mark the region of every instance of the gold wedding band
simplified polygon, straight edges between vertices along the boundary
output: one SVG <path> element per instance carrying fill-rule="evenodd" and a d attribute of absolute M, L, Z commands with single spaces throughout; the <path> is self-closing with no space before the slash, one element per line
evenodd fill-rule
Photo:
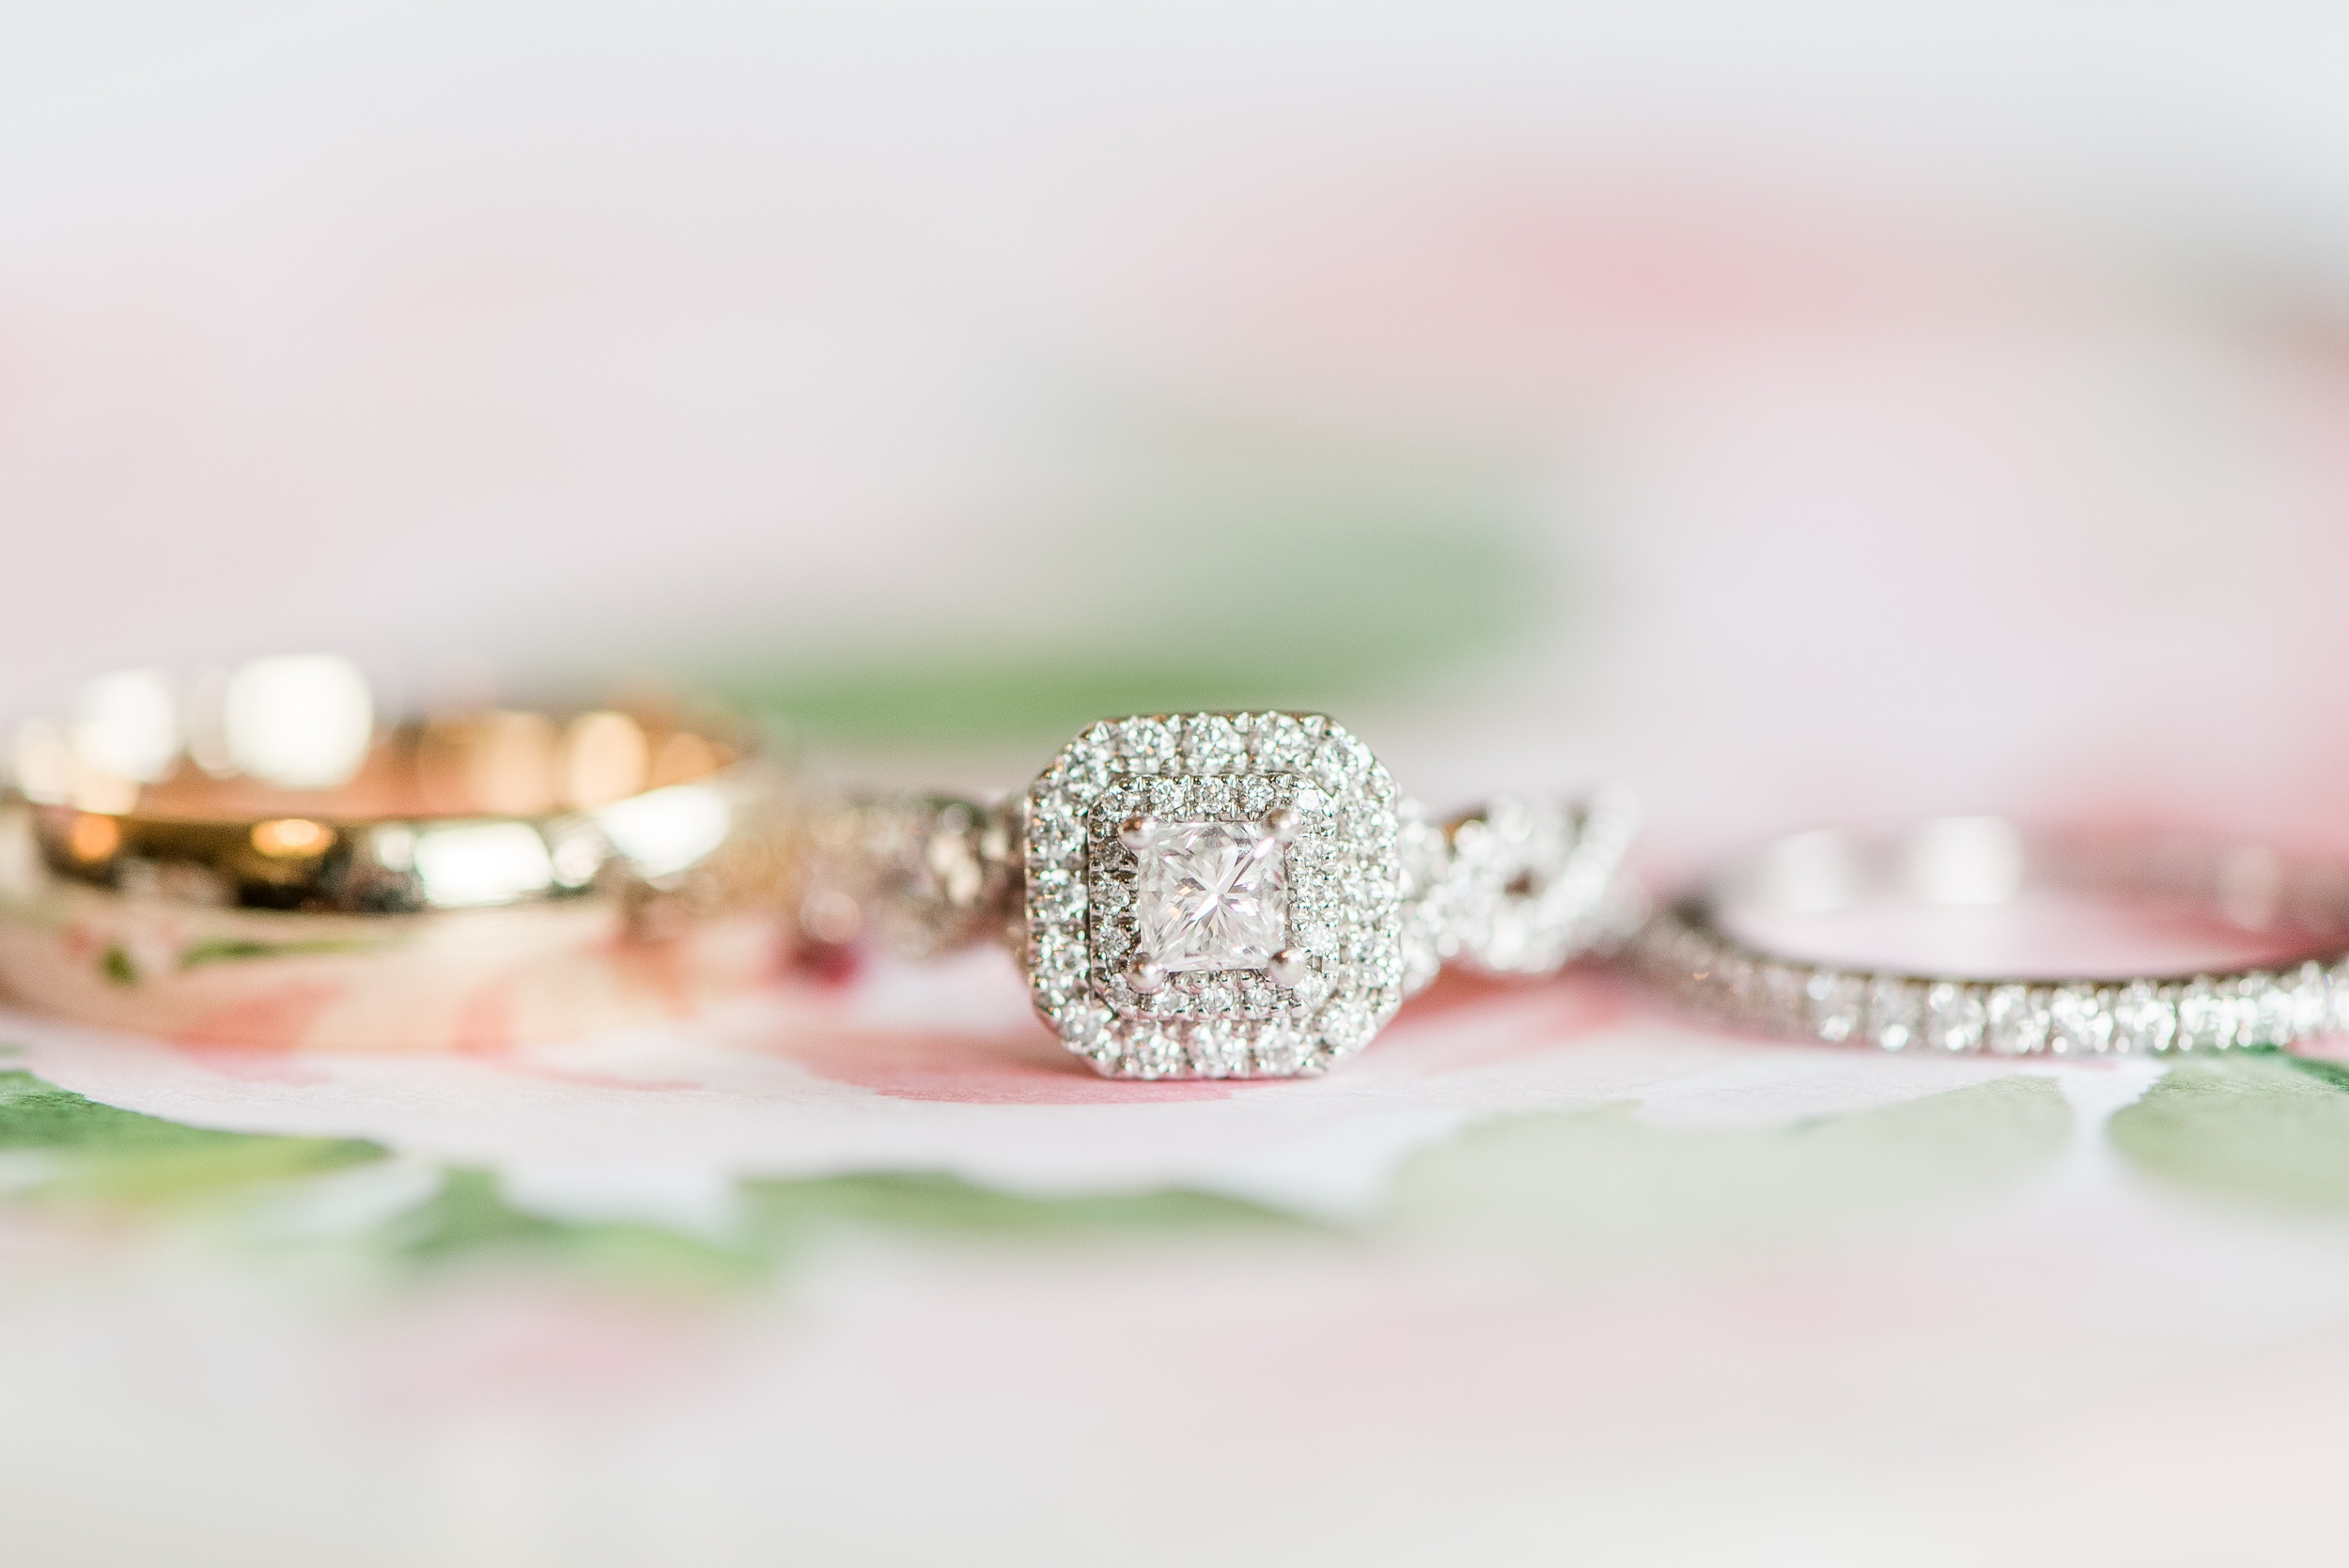
<path fill-rule="evenodd" d="M 732 721 L 633 705 L 562 714 L 486 707 L 380 723 L 367 680 L 343 659 L 297 655 L 186 679 L 133 670 L 86 684 L 70 712 L 21 724 L 0 803 L 0 986 L 45 1013 L 210 1047 L 358 1050 L 479 1050 L 672 1018 L 770 977 L 787 955 L 795 792 L 787 770 Z"/>

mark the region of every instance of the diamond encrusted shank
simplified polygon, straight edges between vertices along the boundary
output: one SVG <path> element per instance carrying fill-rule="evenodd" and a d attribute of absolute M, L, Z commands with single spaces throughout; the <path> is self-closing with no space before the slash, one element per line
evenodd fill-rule
<path fill-rule="evenodd" d="M 1093 725 L 1063 750 L 1026 795 L 1024 816 L 1026 967 L 1034 1002 L 1070 1050 L 1107 1076 L 1148 1079 L 1288 1077 L 1317 1073 L 1361 1048 L 1393 1014 L 1405 992 L 1402 803 L 1385 768 L 1346 729 L 1316 714 L 1206 714 L 1139 717 Z"/>
<path fill-rule="evenodd" d="M 1637 929 L 1649 912 L 1645 893 L 1627 872 L 1626 856 L 1641 819 L 1637 804 L 1626 791 L 1603 787 L 1582 801 L 1501 796 L 1437 829 L 1423 825 L 1407 809 L 1404 831 L 1407 887 L 1423 888 L 1410 903 L 1406 924 L 1407 990 L 1417 990 L 1447 960 L 1489 975 L 1546 975 L 1585 953 L 1611 951 Z"/>
<path fill-rule="evenodd" d="M 2288 1046 L 2349 1031 L 2349 959 L 2331 966 L 2311 960 L 2285 972 L 2252 970 L 2214 977 L 2047 983 L 1969 978 L 1875 975 L 1829 965 L 1791 966 L 1719 933 L 1683 908 L 1659 911 L 1640 934 L 1633 947 L 1638 967 L 1694 1011 L 1765 1032 L 1830 1043 L 1862 1040 L 1884 1048 L 2098 1058 Z M 1811 1005 L 1806 1011 L 1770 1006 L 1750 977 L 1771 965 L 1793 974 Z"/>
<path fill-rule="evenodd" d="M 1865 1042 L 1890 1051 L 2097 1059 L 2286 1048 L 2349 1031 L 2349 877 L 2333 863 L 2283 857 L 2263 848 L 2171 836 L 2031 836 L 1996 818 L 1952 818 L 1926 824 L 1903 838 L 1805 832 L 1781 839 L 1654 916 L 1633 942 L 1637 965 L 1696 1012 L 1740 1027 L 1823 1043 Z M 1975 908 L 2003 903 L 2027 890 L 2050 890 L 2201 908 L 2318 954 L 2292 964 L 2200 972 L 2090 977 L 1889 973 L 1856 964 L 1800 961 L 1732 933 L 1739 916 L 1848 909 L 1863 894 Z"/>

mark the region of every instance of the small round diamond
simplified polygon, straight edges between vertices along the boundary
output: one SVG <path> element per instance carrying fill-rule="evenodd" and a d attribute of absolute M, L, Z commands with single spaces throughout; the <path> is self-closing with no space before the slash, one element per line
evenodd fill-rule
<path fill-rule="evenodd" d="M 1084 951 L 1080 943 L 1055 936 L 1040 937 L 1034 943 L 1031 956 L 1031 970 L 1040 976 L 1067 977 L 1071 979 L 1082 974 L 1084 967 Z"/>
<path fill-rule="evenodd" d="M 1321 1017 L 1320 1027 L 1323 1036 L 1334 1048 L 1343 1051 L 1351 1051 L 1365 1044 L 1377 1031 L 1377 1021 L 1366 1007 L 1354 1001 L 1344 1001 L 1332 1004 Z"/>
<path fill-rule="evenodd" d="M 1085 827 L 1062 796 L 1052 792 L 1031 803 L 1029 842 L 1035 862 L 1050 863 L 1073 856 L 1085 846 Z"/>
<path fill-rule="evenodd" d="M 1119 727 L 1117 750 L 1127 760 L 1129 772 L 1156 772 L 1173 765 L 1177 756 L 1177 737 L 1175 727 L 1164 720 L 1152 717 L 1138 717 L 1124 721 Z"/>
<path fill-rule="evenodd" d="M 2324 966 L 2313 960 L 2301 965 L 2292 980 L 2292 1029 L 2295 1039 L 2310 1038 L 2329 1032 L 2331 1017 L 2330 990 Z"/>
<path fill-rule="evenodd" d="M 2045 997 L 2024 985 L 2009 985 L 1993 987 L 1985 1003 L 1985 1039 L 1989 1048 L 1998 1054 L 2030 1055 L 2045 1050 L 2051 1023 Z"/>
<path fill-rule="evenodd" d="M 2283 1047 L 2292 1043 L 2295 1036 L 2294 1024 L 2295 1000 L 2289 983 L 2273 974 L 2258 973 L 2245 976 L 2238 981 L 2238 1013 L 2240 1044 Z"/>
<path fill-rule="evenodd" d="M 1112 1015 L 1096 1003 L 1080 1000 L 1059 1011 L 1055 1020 L 1065 1040 L 1072 1049 L 1097 1063 L 1114 1052 L 1115 1044 L 1112 1031 Z"/>
<path fill-rule="evenodd" d="M 1860 976 L 1824 970 L 1812 973 L 1805 986 L 1811 1030 L 1821 1039 L 1831 1043 L 1849 1040 L 1860 1026 L 1866 1001 L 1866 985 Z"/>
<path fill-rule="evenodd" d="M 1049 920 L 1070 920 L 1081 915 L 1086 908 L 1086 890 L 1083 882 L 1062 869 L 1039 872 L 1033 879 L 1034 908 Z"/>
<path fill-rule="evenodd" d="M 1976 987 L 1953 982 L 1934 983 L 1924 1000 L 1923 1043 L 1934 1048 L 1955 1052 L 1975 1050 L 1982 1044 L 1985 1024 L 1985 1004 L 1982 994 Z"/>
<path fill-rule="evenodd" d="M 2208 977 L 2197 977 L 2186 986 L 2177 1002 L 2178 1019 L 2177 1047 L 2183 1050 L 2222 1050 L 2233 1046 L 2235 1018 L 2231 998 L 2221 994 L 2220 986 Z"/>
<path fill-rule="evenodd" d="M 1334 792 L 1345 792 L 1358 781 L 1364 770 L 1361 760 L 1341 738 L 1325 738 L 1315 750 L 1309 767 L 1312 776 L 1324 787 Z"/>
<path fill-rule="evenodd" d="M 1246 1052 L 1244 1044 L 1235 1031 L 1224 1024 L 1195 1024 L 1189 1033 L 1189 1065 L 1200 1077 L 1226 1078 L 1244 1069 Z"/>
<path fill-rule="evenodd" d="M 2169 1049 L 2177 1032 L 2176 1003 L 2155 986 L 2140 982 L 2125 986 L 2118 992 L 2113 1001 L 2114 1029 L 2112 1042 L 2114 1049 L 2134 1054 L 2153 1054 Z"/>
<path fill-rule="evenodd" d="M 2067 986 L 2058 987 L 2049 997 L 2050 1049 L 2059 1055 L 2099 1055 L 2109 1048 L 2114 1019 L 2097 991 L 2087 986 Z"/>
<path fill-rule="evenodd" d="M 1308 753 L 1308 742 L 1297 720 L 1287 714 L 1268 714 L 1261 720 L 1251 740 L 1252 754 L 1259 765 L 1269 770 L 1287 770 L 1299 765 Z"/>
<path fill-rule="evenodd" d="M 1283 1023 L 1272 1023 L 1260 1030 L 1251 1050 L 1256 1072 L 1268 1076 L 1294 1076 L 1301 1070 L 1308 1057 L 1308 1042 L 1297 1030 Z"/>
<path fill-rule="evenodd" d="M 1079 800 L 1090 800 L 1108 787 L 1111 776 L 1108 753 L 1104 752 L 1073 750 L 1055 768 L 1050 777 Z"/>
<path fill-rule="evenodd" d="M 1203 773 L 1235 769 L 1245 762 L 1245 744 L 1235 720 L 1224 715 L 1201 714 L 1190 717 L 1183 725 L 1182 752 L 1187 761 Z"/>
<path fill-rule="evenodd" d="M 1185 1064 L 1183 1048 L 1169 1030 L 1153 1028 L 1145 1031 L 1130 1041 L 1122 1064 L 1128 1076 L 1149 1079 L 1160 1079 L 1176 1075 Z"/>
<path fill-rule="evenodd" d="M 1902 1050 L 1915 1038 L 1921 1012 L 1922 995 L 1920 986 L 1894 975 L 1878 975 L 1870 980 L 1868 997 L 1868 1036 L 1883 1049 Z"/>
<path fill-rule="evenodd" d="M 1805 1020 L 1804 972 L 1785 965 L 1773 963 L 1759 966 L 1753 973 L 1754 998 L 1772 1028 L 1790 1031 L 1803 1029 Z"/>

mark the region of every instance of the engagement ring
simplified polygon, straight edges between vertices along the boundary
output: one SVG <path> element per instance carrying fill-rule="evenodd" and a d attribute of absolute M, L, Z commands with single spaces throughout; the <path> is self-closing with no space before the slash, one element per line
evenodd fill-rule
<path fill-rule="evenodd" d="M 848 800 L 818 821 L 804 925 L 815 938 L 840 942 L 865 932 L 896 953 L 921 957 L 976 940 L 1002 939 L 1021 958 L 1034 1005 L 1070 1050 L 1105 1075 L 1146 1079 L 1287 1077 L 1317 1073 L 1361 1048 L 1446 960 L 1489 974 L 1547 975 L 1581 954 L 1615 946 L 1638 925 L 1645 905 L 1624 868 L 1637 814 L 1624 796 L 1604 790 L 1580 802 L 1502 798 L 1442 824 L 1430 821 L 1359 739 L 1323 716 L 1274 712 L 1136 717 L 1094 724 L 1064 749 L 1025 795 L 995 805 L 926 795 Z"/>

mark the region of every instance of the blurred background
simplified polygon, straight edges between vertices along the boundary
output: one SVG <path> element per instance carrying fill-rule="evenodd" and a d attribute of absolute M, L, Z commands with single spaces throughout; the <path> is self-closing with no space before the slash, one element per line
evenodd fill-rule
<path fill-rule="evenodd" d="M 418 702 L 660 674 L 783 714 L 840 770 L 1010 786 L 1102 713 L 1265 705 L 1333 710 L 1431 802 L 1611 775 L 1646 797 L 1658 874 L 1773 828 L 1941 808 L 2230 826 L 2339 848 L 2349 679 L 2349 12 L 2279 4 L 1772 3 L 992 5 L 31 3 L 0 4 L 0 697 L 13 713 L 103 669 L 334 649 Z M 1189 1519 L 1149 1552 L 1206 1551 L 1216 1509 L 1297 1560 L 1535 1560 L 1579 1507 L 1595 1560 L 2096 1560 L 2251 1541 L 2277 1561 L 2298 1548 L 2205 1496 L 2177 1534 L 2083 1502 L 2010 1456 L 2067 1457 L 2143 1428 L 2142 1402 L 2005 1447 L 1990 1391 L 2158 1401 L 2127 1370 L 2230 1349 L 2230 1313 L 2299 1335 L 2349 1320 L 2340 1236 L 2112 1222 L 2143 1250 L 2107 1264 L 2032 1206 L 1829 1268 L 1670 1250 L 1662 1272 L 1567 1285 L 1430 1221 L 1441 1265 L 1244 1238 L 1207 1273 L 1156 1252 L 1127 1268 L 881 1252 L 804 1289 L 833 1334 L 820 1357 L 756 1312 L 577 1301 L 527 1278 L 404 1320 L 370 1305 L 363 1355 L 263 1287 L 73 1237 L 15 1241 L 25 1357 L 0 1369 L 52 1432 L 89 1408 L 70 1369 L 107 1368 L 117 1403 L 61 1437 L 21 1562 L 139 1560 L 138 1514 L 254 1562 L 330 1539 L 354 1562 L 771 1561 L 794 1517 L 769 1474 L 838 1478 L 801 1519 L 811 1560 L 1071 1560 L 1144 1517 Z M 1117 1312 L 1140 1291 L 1159 1331 L 1286 1312 L 1346 1321 L 1345 1347 L 1197 1371 L 1216 1400 L 1037 1328 L 1047 1300 Z M 2297 1389 L 2349 1386 L 2296 1341 L 2254 1379 L 2159 1407 L 2161 1434 L 2266 1433 L 2279 1453 L 2325 1454 L 2341 1435 Z M 1396 1487 L 1188 1466 L 1197 1445 L 1314 1402 L 1319 1436 Z M 1977 1333 L 1946 1292 L 2051 1269 L 2082 1306 L 2053 1337 Z M 1135 1411 L 1135 1467 L 1072 1501 L 1044 1455 L 1095 1454 L 1111 1397 Z M 2095 1334 L 2190 1275 L 2201 1327 L 2115 1345 Z M 280 1529 L 207 1503 L 277 1464 L 307 1489 Z M 1990 1524 L 1935 1469 L 1953 1431 L 1966 1483 L 2020 1489 Z M 1864 1502 L 1837 1488 L 1857 1434 L 1894 1433 Z M 444 1422 L 485 1366 L 514 1407 Z M 1516 1179 L 1455 1178 L 1455 1220 Z M 1744 1103 L 1786 1115 L 1823 1104 L 1782 1083 Z M 179 1453 L 218 1440 L 217 1467 L 175 1482 Z M 1783 1189 L 1797 1208 L 1862 1168 Z M 954 1016 L 951 988 L 890 1016 Z M 1564 1203 L 1585 1166 L 1534 1185 Z M 218 1126 L 274 1125 L 211 1099 Z"/>
<path fill-rule="evenodd" d="M 970 753 L 969 770 L 1013 784 L 1076 724 L 1108 710 L 1269 703 L 1336 707 L 1429 795 L 1612 771 L 1646 788 L 1671 843 L 1859 810 L 1960 804 L 2309 815 L 2334 756 L 2348 381 L 2349 117 L 2332 79 L 2344 27 L 2306 8 L 1719 6 L 756 7 L 12 7 L 0 45 L 0 506 L 14 550 L 0 685 L 21 700 L 106 667 L 332 646 L 420 693 L 660 669 L 777 706 L 822 741 Z"/>

